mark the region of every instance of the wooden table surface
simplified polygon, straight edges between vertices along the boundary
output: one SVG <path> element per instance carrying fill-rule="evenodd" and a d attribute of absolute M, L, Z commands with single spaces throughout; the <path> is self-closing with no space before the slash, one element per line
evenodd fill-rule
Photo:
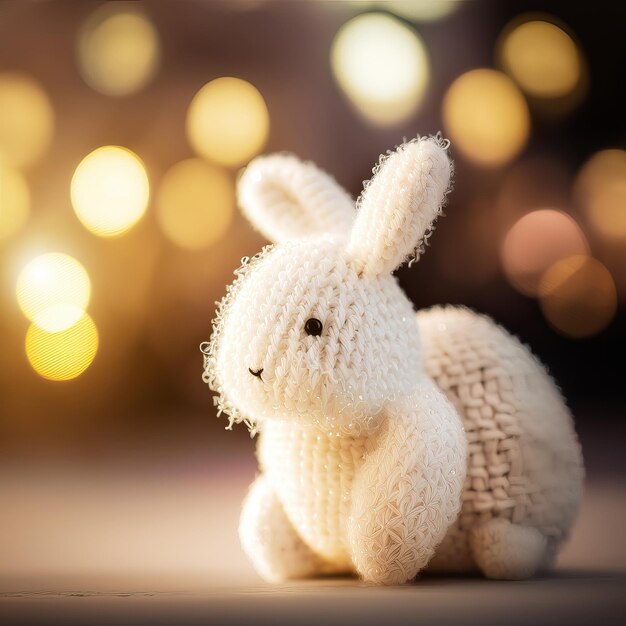
<path fill-rule="evenodd" d="M 172 626 L 191 624 L 215 625 L 394 624 L 456 625 L 579 624 L 626 624 L 626 492 L 619 477 L 588 481 L 579 521 L 555 568 L 549 576 L 521 582 L 496 582 L 475 578 L 423 577 L 409 586 L 379 589 L 351 579 L 333 578 L 272 585 L 263 583 L 248 564 L 239 546 L 236 529 L 240 502 L 256 470 L 251 455 L 228 455 L 205 462 L 186 458 L 185 463 L 109 464 L 96 470 L 70 465 L 0 466 L 0 624 L 63 624 L 161 624 Z"/>

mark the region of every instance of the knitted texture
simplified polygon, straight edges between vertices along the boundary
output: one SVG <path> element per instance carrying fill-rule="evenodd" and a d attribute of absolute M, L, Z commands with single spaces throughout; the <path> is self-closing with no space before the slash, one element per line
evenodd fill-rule
<path fill-rule="evenodd" d="M 488 318 L 459 307 L 437 307 L 418 313 L 417 319 L 423 342 L 425 370 L 455 406 L 464 423 L 468 444 L 468 467 L 461 512 L 430 566 L 434 569 L 470 570 L 475 568 L 468 531 L 495 518 L 535 528 L 540 531 L 539 544 L 546 542 L 546 551 L 535 565 L 547 565 L 573 522 L 581 495 L 583 472 L 582 458 L 571 418 L 558 390 L 544 368 L 525 346 Z"/>
<path fill-rule="evenodd" d="M 278 242 L 300 237 L 331 232 L 348 234 L 354 218 L 354 202 L 346 192 L 327 174 L 311 163 L 303 163 L 294 156 L 285 153 L 254 159 L 246 168 L 239 183 L 239 202 L 244 214 L 248 216 L 259 231 L 269 239 Z"/>
<path fill-rule="evenodd" d="M 445 140 L 419 137 L 382 158 L 356 204 L 327 174 L 286 154 L 256 159 L 239 180 L 239 197 L 246 216 L 275 244 L 243 263 L 218 310 L 210 343 L 205 345 L 205 380 L 216 393 L 217 407 L 229 415 L 229 424 L 245 422 L 253 434 L 260 432 L 258 451 L 261 472 L 245 500 L 240 525 L 241 544 L 259 573 L 270 581 L 331 572 L 355 572 L 370 583 L 395 584 L 411 580 L 425 565 L 459 571 L 479 568 L 487 577 L 524 578 L 549 561 L 571 526 L 580 494 L 582 462 L 571 418 L 549 376 L 524 346 L 486 318 L 458 309 L 436 309 L 418 314 L 417 325 L 413 308 L 390 273 L 407 258 L 419 256 L 449 190 L 452 169 Z"/>

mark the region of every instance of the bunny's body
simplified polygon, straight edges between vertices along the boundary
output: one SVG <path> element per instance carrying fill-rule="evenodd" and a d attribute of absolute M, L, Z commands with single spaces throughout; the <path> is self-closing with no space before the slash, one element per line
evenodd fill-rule
<path fill-rule="evenodd" d="M 487 317 L 456 307 L 435 308 L 417 313 L 418 323 L 423 342 L 425 371 L 453 403 L 463 420 L 468 442 L 467 474 L 463 490 L 461 511 L 430 564 L 430 568 L 451 571 L 469 571 L 477 569 L 494 578 L 517 578 L 529 576 L 538 568 L 548 566 L 573 522 L 577 511 L 583 477 L 581 453 L 569 413 L 558 390 L 542 365 L 526 347 Z M 507 539 L 511 546 L 498 549 L 496 543 Z"/>
<path fill-rule="evenodd" d="M 526 348 L 491 321 L 461 308 L 434 309 L 416 314 L 391 273 L 420 244 L 439 211 L 449 184 L 451 166 L 441 140 L 422 139 L 406 144 L 382 162 L 360 199 L 356 218 L 351 200 L 330 178 L 312 166 L 283 155 L 253 161 L 240 181 L 240 200 L 245 211 L 263 232 L 279 243 L 242 268 L 219 311 L 207 357 L 205 379 L 218 394 L 218 404 L 235 422 L 244 421 L 261 435 L 258 450 L 261 472 L 245 500 L 240 529 L 242 544 L 260 574 L 271 581 L 331 572 L 355 572 L 368 581 L 390 584 L 406 582 L 427 566 L 454 571 L 477 569 L 494 578 L 525 578 L 550 561 L 572 523 L 580 494 L 583 464 L 570 416 L 550 377 Z"/>

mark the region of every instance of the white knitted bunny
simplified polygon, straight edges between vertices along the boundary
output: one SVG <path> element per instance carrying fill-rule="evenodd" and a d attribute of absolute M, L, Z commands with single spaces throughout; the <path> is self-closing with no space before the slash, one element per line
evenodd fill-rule
<path fill-rule="evenodd" d="M 240 205 L 253 224 L 274 243 L 243 265 L 220 306 L 206 354 L 204 379 L 218 395 L 215 403 L 230 416 L 229 425 L 244 421 L 253 433 L 260 432 L 258 454 L 261 470 L 245 501 L 240 524 L 241 543 L 258 572 L 270 581 L 335 572 L 355 572 L 367 581 L 388 584 L 405 583 L 426 566 L 453 571 L 481 570 L 489 578 L 524 578 L 550 563 L 573 521 L 582 489 L 582 459 L 571 417 L 549 375 L 524 346 L 489 319 L 461 308 L 438 308 L 417 314 L 391 274 L 406 258 L 419 253 L 449 189 L 451 170 L 446 143 L 438 138 L 421 138 L 405 144 L 381 160 L 355 207 L 349 195 L 317 167 L 285 154 L 258 158 L 247 167 L 239 182 Z"/>

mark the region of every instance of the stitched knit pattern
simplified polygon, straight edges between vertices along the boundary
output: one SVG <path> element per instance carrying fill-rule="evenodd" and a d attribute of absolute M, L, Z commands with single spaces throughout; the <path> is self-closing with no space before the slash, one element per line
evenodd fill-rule
<path fill-rule="evenodd" d="M 315 552 L 331 563 L 336 570 L 354 571 L 347 543 L 347 533 L 352 495 L 352 483 L 356 472 L 365 459 L 368 436 L 343 435 L 336 431 L 285 422 L 270 422 L 264 426 L 259 442 L 258 451 L 260 467 L 265 472 L 279 497 L 291 522 L 306 544 L 312 547 Z"/>
<path fill-rule="evenodd" d="M 576 514 L 581 495 L 583 474 L 582 457 L 570 414 L 552 380 L 544 368 L 525 346 L 488 318 L 459 307 L 437 307 L 417 314 L 422 337 L 425 369 L 456 407 L 464 423 L 468 444 L 467 476 L 463 490 L 461 514 L 431 564 L 432 568 L 468 570 L 474 567 L 467 540 L 467 529 L 493 518 L 503 518 L 517 524 L 535 527 L 547 538 L 552 556 L 567 534 Z"/>
<path fill-rule="evenodd" d="M 454 408 L 430 380 L 423 380 L 416 388 L 414 395 L 395 402 L 385 409 L 389 417 L 377 438 L 370 440 L 370 448 L 354 482 L 352 493 L 352 516 L 348 528 L 352 556 L 356 571 L 366 580 L 386 584 L 400 584 L 413 578 L 428 562 L 459 511 L 461 490 L 465 473 L 466 444 L 459 418 Z"/>
<path fill-rule="evenodd" d="M 396 152 L 382 156 L 371 181 L 366 186 L 358 201 L 359 217 L 352 230 L 348 252 L 358 259 L 362 272 L 372 276 L 387 272 L 391 272 L 412 254 L 419 255 L 423 238 L 427 237 L 434 221 L 440 215 L 452 174 L 452 165 L 445 151 L 448 143 L 437 139 L 426 140 L 418 139 L 403 145 Z"/>
<path fill-rule="evenodd" d="M 328 233 L 347 234 L 350 230 L 354 217 L 354 201 L 331 177 L 311 163 L 303 163 L 293 155 L 278 154 L 254 159 L 246 168 L 239 182 L 239 202 L 245 214 L 251 217 L 254 224 L 265 236 L 274 241 L 284 241 L 306 236 Z"/>
<path fill-rule="evenodd" d="M 402 400 L 397 408 L 398 417 L 388 421 L 375 433 L 356 437 L 334 430 L 324 431 L 316 426 L 294 424 L 286 421 L 270 421 L 263 426 L 258 448 L 260 466 L 279 499 L 288 518 L 306 545 L 327 562 L 326 571 L 359 571 L 370 580 L 385 578 L 381 582 L 403 582 L 415 576 L 418 570 L 426 564 L 460 509 L 460 497 L 448 498 L 449 492 L 460 494 L 466 453 L 464 436 L 457 436 L 457 417 L 454 409 L 429 381 L 424 381 L 413 398 Z M 415 469 L 423 466 L 428 468 L 426 475 Z M 394 563 L 390 571 L 384 567 L 390 562 Z"/>
<path fill-rule="evenodd" d="M 353 435 L 369 428 L 385 403 L 397 396 L 411 393 L 420 375 L 420 348 L 412 306 L 392 276 L 386 275 L 374 280 L 360 280 L 356 270 L 344 256 L 337 239 L 327 237 L 289 242 L 268 251 L 244 277 L 232 302 L 228 302 L 227 323 L 215 330 L 214 367 L 220 389 L 226 389 L 229 400 L 248 421 L 256 423 L 268 419 L 285 419 L 345 429 Z M 308 336 L 304 324 L 312 316 L 323 323 L 322 336 Z M 263 370 L 261 379 L 253 379 L 248 370 Z"/>

